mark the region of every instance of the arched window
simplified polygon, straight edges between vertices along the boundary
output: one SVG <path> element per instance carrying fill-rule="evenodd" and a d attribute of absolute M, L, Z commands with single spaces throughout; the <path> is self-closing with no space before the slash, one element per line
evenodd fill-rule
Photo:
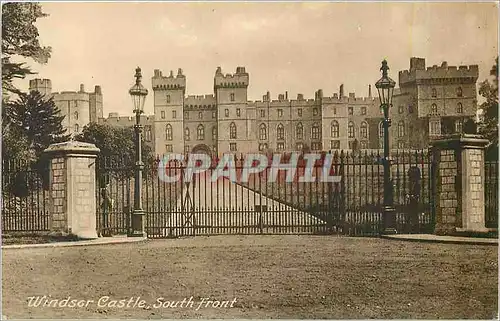
<path fill-rule="evenodd" d="M 463 113 L 463 105 L 460 103 L 457 104 L 457 108 L 456 112 L 460 114 Z"/>
<path fill-rule="evenodd" d="M 212 130 L 212 139 L 214 142 L 217 141 L 217 127 L 213 127 Z"/>
<path fill-rule="evenodd" d="M 405 133 L 405 128 L 404 121 L 399 121 L 398 126 L 398 137 L 404 137 Z"/>
<path fill-rule="evenodd" d="M 331 137 L 334 138 L 338 138 L 339 136 L 339 124 L 338 122 L 334 120 L 331 124 Z"/>
<path fill-rule="evenodd" d="M 201 123 L 199 126 L 198 124 L 197 131 L 197 140 L 203 140 L 205 139 L 204 128 L 204 127 Z"/>
<path fill-rule="evenodd" d="M 431 89 L 431 94 L 432 98 L 436 98 L 437 96 L 437 90 L 434 88 Z"/>
<path fill-rule="evenodd" d="M 185 128 L 185 140 L 188 141 L 190 140 L 190 132 L 189 128 Z"/>
<path fill-rule="evenodd" d="M 463 92 L 461 87 L 458 87 L 457 90 L 457 97 L 461 97 L 463 96 Z"/>
<path fill-rule="evenodd" d="M 368 125 L 367 123 L 363 121 L 361 124 L 360 130 L 360 134 L 361 138 L 366 138 L 364 139 L 368 138 Z"/>
<path fill-rule="evenodd" d="M 432 104 L 431 107 L 431 114 L 436 115 L 437 113 L 437 106 L 436 104 Z"/>
<path fill-rule="evenodd" d="M 314 125 L 313 123 L 312 130 L 312 136 L 311 134 L 312 139 L 320 139 L 320 128 L 318 124 L 316 122 Z"/>
<path fill-rule="evenodd" d="M 167 124 L 165 130 L 165 134 L 166 140 L 170 141 L 173 140 L 172 131 L 172 126 L 169 124 Z"/>
<path fill-rule="evenodd" d="M 230 139 L 236 139 L 237 137 L 237 130 L 236 126 L 234 122 L 233 121 L 230 125 Z"/>
<path fill-rule="evenodd" d="M 75 133 L 78 133 L 79 131 L 79 126 L 80 125 L 76 124 L 75 123 L 74 128 Z"/>
<path fill-rule="evenodd" d="M 265 124 L 261 124 L 259 128 L 259 139 L 262 140 L 267 140 L 267 129 Z"/>
<path fill-rule="evenodd" d="M 384 137 L 384 125 L 382 120 L 379 124 L 379 137 Z"/>
<path fill-rule="evenodd" d="M 355 138 L 355 129 L 354 124 L 351 120 L 351 122 L 349 122 L 348 127 L 348 138 Z"/>
<path fill-rule="evenodd" d="M 77 120 L 78 120 L 79 116 L 78 111 L 75 111 L 74 114 L 74 119 Z"/>
<path fill-rule="evenodd" d="M 277 127 L 277 139 L 280 140 L 284 140 L 284 126 L 280 123 Z"/>
<path fill-rule="evenodd" d="M 304 136 L 303 130 L 303 126 L 302 123 L 298 123 L 296 127 L 296 139 L 301 140 L 303 140 Z"/>

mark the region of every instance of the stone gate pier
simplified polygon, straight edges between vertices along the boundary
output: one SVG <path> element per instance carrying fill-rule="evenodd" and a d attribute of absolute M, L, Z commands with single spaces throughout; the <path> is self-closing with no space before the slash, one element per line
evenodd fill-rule
<path fill-rule="evenodd" d="M 484 161 L 484 149 L 488 142 L 479 135 L 465 134 L 458 134 L 433 142 L 433 155 L 436 166 L 435 171 L 435 194 L 436 218 L 435 235 L 449 235 L 479 233 L 489 232 L 485 225 L 485 207 L 484 188 L 485 184 Z"/>
<path fill-rule="evenodd" d="M 49 187 L 50 195 L 50 225 L 51 233 L 58 235 L 72 235 L 84 239 L 93 239 L 98 237 L 96 226 L 96 180 L 95 169 L 96 157 L 100 150 L 93 144 L 74 141 L 64 142 L 50 145 L 44 152 L 49 159 L 50 183 Z"/>

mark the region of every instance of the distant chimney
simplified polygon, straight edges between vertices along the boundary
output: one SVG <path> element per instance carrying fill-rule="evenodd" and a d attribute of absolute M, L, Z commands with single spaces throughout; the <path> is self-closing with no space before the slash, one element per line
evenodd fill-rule
<path fill-rule="evenodd" d="M 319 89 L 318 92 L 318 97 L 319 99 L 323 98 L 323 93 L 322 89 Z"/>
<path fill-rule="evenodd" d="M 217 66 L 216 73 L 217 74 L 222 74 L 222 71 L 220 65 L 218 68 Z"/>
<path fill-rule="evenodd" d="M 279 94 L 278 96 L 278 100 L 281 101 L 284 99 L 284 95 L 283 94 Z"/>
<path fill-rule="evenodd" d="M 369 90 L 368 97 L 371 98 L 372 98 L 371 84 L 370 86 L 369 84 Z"/>
<path fill-rule="evenodd" d="M 342 83 L 340 86 L 339 93 L 339 97 L 342 98 L 344 97 L 344 86 Z"/>
<path fill-rule="evenodd" d="M 334 93 L 333 96 L 333 98 L 338 98 L 338 94 L 336 93 Z"/>
<path fill-rule="evenodd" d="M 441 67 L 443 68 L 447 68 L 448 66 L 447 62 L 445 61 L 443 62 L 442 63 Z"/>
<path fill-rule="evenodd" d="M 289 92 L 285 91 L 285 100 L 288 100 L 288 93 Z"/>
<path fill-rule="evenodd" d="M 170 74 L 169 77 L 173 77 L 173 72 L 174 71 L 170 70 Z"/>
<path fill-rule="evenodd" d="M 267 91 L 267 101 L 271 100 L 270 99 L 270 93 L 271 92 Z"/>
<path fill-rule="evenodd" d="M 182 71 L 182 69 L 180 68 L 178 68 L 178 72 L 177 77 L 182 76 L 183 76 Z"/>
<path fill-rule="evenodd" d="M 94 91 L 95 94 L 102 94 L 102 91 L 101 86 L 97 85 L 96 84 Z"/>
<path fill-rule="evenodd" d="M 355 93 L 349 93 L 349 98 L 355 98 Z"/>
<path fill-rule="evenodd" d="M 303 100 L 304 99 L 303 94 L 299 94 L 301 93 L 297 94 L 297 100 Z"/>
<path fill-rule="evenodd" d="M 85 92 L 84 84 L 80 84 L 80 91 L 78 92 L 83 93 Z"/>

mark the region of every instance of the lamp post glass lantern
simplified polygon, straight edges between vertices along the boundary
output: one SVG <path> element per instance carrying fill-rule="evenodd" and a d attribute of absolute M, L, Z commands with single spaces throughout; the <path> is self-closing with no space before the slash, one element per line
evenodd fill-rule
<path fill-rule="evenodd" d="M 396 228 L 396 222 L 395 209 L 393 205 L 393 184 L 391 180 L 391 164 L 389 144 L 389 128 L 391 125 L 391 120 L 389 117 L 389 108 L 392 107 L 392 98 L 395 85 L 395 81 L 388 77 L 388 72 L 389 68 L 386 60 L 383 60 L 380 70 L 382 71 L 382 77 L 377 81 L 375 85 L 377 89 L 380 100 L 380 106 L 383 112 L 384 117 L 383 124 L 383 136 L 384 158 L 383 162 L 384 170 L 384 189 L 383 224 L 383 234 L 392 234 L 397 233 Z"/>
<path fill-rule="evenodd" d="M 129 232 L 129 236 L 146 236 L 145 225 L 144 211 L 142 207 L 142 173 L 144 166 L 141 150 L 142 150 L 142 132 L 141 117 L 140 117 L 144 110 L 144 104 L 148 91 L 141 83 L 142 78 L 141 69 L 137 66 L 135 75 L 136 81 L 135 85 L 131 87 L 129 91 L 134 107 L 134 111 L 136 118 L 136 124 L 134 125 L 135 133 L 135 152 L 136 157 L 135 162 L 134 193 L 134 208 L 131 220 L 131 229 Z"/>

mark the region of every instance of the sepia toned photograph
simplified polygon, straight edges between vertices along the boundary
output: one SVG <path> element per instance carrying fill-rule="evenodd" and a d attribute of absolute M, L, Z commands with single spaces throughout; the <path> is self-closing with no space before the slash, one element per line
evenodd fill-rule
<path fill-rule="evenodd" d="M 499 2 L 314 2 L 126 2 L 19 2 L 2 2 L 2 136 L 1 252 L 2 276 L 1 320 L 30 319 L 471 319 L 498 320 L 498 223 L 499 209 L 498 102 Z"/>

